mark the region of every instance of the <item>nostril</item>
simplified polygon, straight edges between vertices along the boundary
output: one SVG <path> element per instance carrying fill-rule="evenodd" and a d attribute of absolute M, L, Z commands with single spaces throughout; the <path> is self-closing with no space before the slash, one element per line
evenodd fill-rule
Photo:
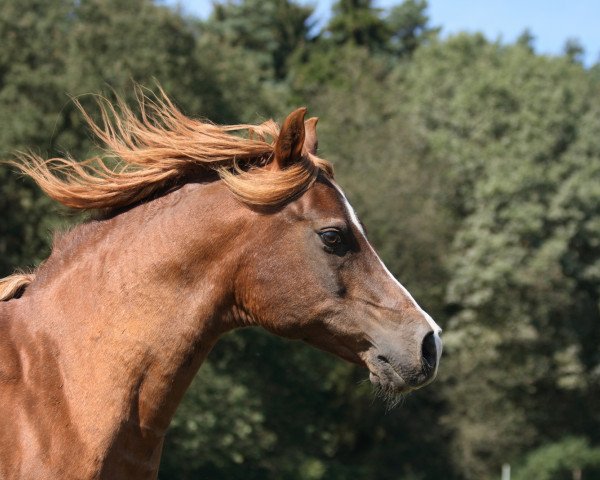
<path fill-rule="evenodd" d="M 436 366 L 437 360 L 437 349 L 434 334 L 433 332 L 429 332 L 425 337 L 422 344 L 422 355 L 425 363 L 427 367 L 433 368 Z"/>

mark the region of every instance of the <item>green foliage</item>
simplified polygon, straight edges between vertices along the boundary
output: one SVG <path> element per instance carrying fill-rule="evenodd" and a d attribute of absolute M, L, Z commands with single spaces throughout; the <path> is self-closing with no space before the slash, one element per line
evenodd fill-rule
<path fill-rule="evenodd" d="M 433 155 L 445 160 L 448 201 L 458 223 L 447 265 L 451 274 L 447 287 L 447 303 L 459 312 L 450 319 L 446 337 L 447 367 L 456 374 L 445 390 L 451 409 L 444 422 L 454 430 L 455 460 L 467 478 L 487 478 L 504 461 L 513 457 L 541 436 L 553 437 L 564 430 L 591 435 L 595 427 L 568 417 L 569 409 L 577 410 L 580 419 L 595 418 L 593 400 L 597 392 L 599 324 L 597 267 L 600 256 L 597 219 L 600 151 L 590 131 L 598 131 L 597 107 L 589 102 L 599 87 L 580 66 L 566 59 L 538 57 L 522 45 L 505 47 L 485 41 L 482 37 L 464 35 L 420 49 L 404 78 L 413 87 L 407 92 L 413 111 L 430 142 Z M 549 417 L 534 412 L 547 411 L 550 405 L 566 414 Z"/>
<path fill-rule="evenodd" d="M 434 38 L 440 30 L 429 26 L 429 18 L 426 13 L 427 7 L 427 0 L 407 0 L 392 8 L 390 11 L 386 20 L 388 30 L 390 37 L 389 41 L 393 52 L 400 56 L 405 56 L 410 55 L 421 45 Z"/>
<path fill-rule="evenodd" d="M 378 9 L 374 8 L 372 0 L 339 0 L 333 7 L 333 15 L 328 26 L 328 30 L 331 34 L 333 41 L 338 44 L 345 44 L 352 43 L 358 46 L 364 46 L 373 49 L 381 48 L 385 44 L 387 35 L 386 27 L 384 22 L 380 17 Z"/>
<path fill-rule="evenodd" d="M 382 9 L 376 8 L 371 0 L 340 0 L 334 4 L 332 17 L 325 31 L 327 41 L 333 42 L 336 46 L 349 45 L 364 47 L 373 52 L 384 52 L 389 55 L 402 57 L 411 55 L 417 47 L 437 34 L 438 29 L 430 28 L 429 19 L 426 12 L 427 6 L 427 0 L 407 0 L 384 13 Z"/>
<path fill-rule="evenodd" d="M 215 35 L 221 43 L 243 47 L 246 54 L 252 55 L 262 71 L 264 80 L 272 78 L 279 80 L 286 76 L 289 58 L 296 48 L 308 39 L 310 27 L 307 21 L 312 13 L 312 8 L 302 6 L 286 0 L 248 0 L 240 2 L 230 0 L 225 2 L 216 4 L 210 21 L 205 25 L 205 29 Z"/>
<path fill-rule="evenodd" d="M 131 101 L 132 80 L 153 88 L 159 82 L 187 113 L 229 123 L 258 120 L 305 103 L 319 122 L 320 155 L 334 161 L 337 177 L 368 228 L 369 236 L 386 263 L 444 328 L 445 352 L 438 382 L 408 397 L 402 407 L 389 413 L 372 395 L 363 371 L 301 344 L 284 341 L 254 329 L 229 335 L 218 344 L 187 394 L 166 441 L 161 478 L 419 479 L 496 478 L 502 463 L 521 464 L 518 478 L 568 478 L 575 469 L 596 473 L 598 452 L 587 443 L 600 444 L 600 221 L 600 69 L 580 65 L 581 48 L 571 40 L 561 58 L 536 55 L 531 32 L 525 31 L 514 45 L 493 44 L 480 35 L 459 35 L 442 41 L 429 23 L 425 0 L 408 0 L 384 12 L 369 1 L 337 1 L 329 25 L 316 33 L 310 8 L 292 0 L 247 0 L 218 2 L 208 21 L 193 20 L 149 0 L 118 2 L 114 0 L 0 0 L 0 156 L 28 148 L 52 156 L 68 151 L 81 159 L 97 150 L 68 95 L 120 93 Z M 8 275 L 16 266 L 33 266 L 47 256 L 52 231 L 70 221 L 29 182 L 0 165 L 0 272 Z"/>
<path fill-rule="evenodd" d="M 578 40 L 574 38 L 569 38 L 565 43 L 564 48 L 564 52 L 565 56 L 571 60 L 572 62 L 576 62 L 581 63 L 584 52 L 584 48 Z"/>
<path fill-rule="evenodd" d="M 515 480 L 527 480 L 531 479 L 542 480 L 552 480 L 586 478 L 596 478 L 600 473 L 600 448 L 592 448 L 584 438 L 570 437 L 557 442 L 540 447 L 527 455 L 524 465 L 516 471 Z"/>

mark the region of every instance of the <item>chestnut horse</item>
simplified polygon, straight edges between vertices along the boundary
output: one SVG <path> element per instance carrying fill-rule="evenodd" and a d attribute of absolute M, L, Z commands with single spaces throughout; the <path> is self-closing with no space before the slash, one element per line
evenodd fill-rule
<path fill-rule="evenodd" d="M 73 208 L 99 210 L 102 214 L 56 239 L 50 257 L 33 274 L 9 276 L 0 285 L 0 479 L 119 479 L 156 478 L 165 433 L 177 407 L 196 372 L 219 337 L 237 327 L 260 326 L 277 335 L 305 342 L 369 369 L 371 382 L 390 398 L 427 384 L 435 377 L 441 353 L 440 329 L 385 267 L 367 239 L 363 227 L 334 178 L 330 164 L 316 155 L 316 118 L 304 121 L 305 108 L 292 112 L 280 126 L 271 121 L 258 125 L 220 126 L 187 118 L 164 95 L 153 100 L 142 99 L 138 116 L 120 102 L 117 108 L 101 100 L 102 123 L 86 118 L 118 167 L 108 168 L 105 157 L 79 163 L 69 159 L 43 160 L 34 155 L 22 156 L 13 163 L 35 180 L 51 198 Z"/>

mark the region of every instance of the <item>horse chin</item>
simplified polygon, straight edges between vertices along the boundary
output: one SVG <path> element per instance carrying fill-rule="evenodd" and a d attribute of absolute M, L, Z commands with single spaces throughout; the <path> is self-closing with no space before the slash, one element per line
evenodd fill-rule
<path fill-rule="evenodd" d="M 369 367 L 369 379 L 374 388 L 375 395 L 383 399 L 386 404 L 388 409 L 394 408 L 401 403 L 405 395 L 414 390 L 390 364 L 377 364 Z"/>

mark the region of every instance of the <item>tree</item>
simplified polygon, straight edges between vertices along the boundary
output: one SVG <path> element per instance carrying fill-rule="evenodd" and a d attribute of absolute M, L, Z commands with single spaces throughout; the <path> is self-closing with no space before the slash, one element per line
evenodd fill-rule
<path fill-rule="evenodd" d="M 230 0 L 226 2 L 215 4 L 214 10 L 209 21 L 205 25 L 205 29 L 227 44 L 240 47 L 255 58 L 260 65 L 265 79 L 273 78 L 281 81 L 287 74 L 289 58 L 297 48 L 307 41 L 310 33 L 311 25 L 308 20 L 312 13 L 313 9 L 288 0 L 249 0 L 238 2 Z"/>
<path fill-rule="evenodd" d="M 534 52 L 535 37 L 529 29 L 525 29 L 518 37 L 516 41 L 516 44 L 521 46 L 527 49 L 530 53 Z"/>
<path fill-rule="evenodd" d="M 429 18 L 426 12 L 428 5 L 427 0 L 406 0 L 391 9 L 385 20 L 390 36 L 390 50 L 400 57 L 410 56 L 421 45 L 429 40 L 434 38 L 439 32 L 439 28 L 431 28 L 429 25 Z"/>
<path fill-rule="evenodd" d="M 584 48 L 578 40 L 574 38 L 570 38 L 565 42 L 564 49 L 564 55 L 568 58 L 573 62 L 582 63 L 582 59 L 585 52 Z"/>
<path fill-rule="evenodd" d="M 538 480 L 553 480 L 561 478 L 567 478 L 565 474 L 570 475 L 573 480 L 580 480 L 584 478 L 590 478 L 589 473 L 600 475 L 600 448 L 590 446 L 588 441 L 582 438 L 568 437 L 557 442 L 545 445 L 534 450 L 528 454 L 522 467 L 517 470 L 515 480 L 526 480 L 534 478 Z"/>
<path fill-rule="evenodd" d="M 353 43 L 354 45 L 367 47 L 372 50 L 380 50 L 385 47 L 388 39 L 388 34 L 386 26 L 381 17 L 381 10 L 376 8 L 372 4 L 372 0 L 339 0 L 333 7 L 333 15 L 327 27 L 327 32 L 331 35 L 331 39 L 337 44 L 342 44 Z"/>
<path fill-rule="evenodd" d="M 68 47 L 68 32 L 71 25 L 69 13 L 73 7 L 72 2 L 59 0 L 47 1 L 29 0 L 17 3 L 5 0 L 0 3 L 0 36 L 2 43 L 0 50 L 0 138 L 0 158 L 5 158 L 14 151 L 35 147 L 55 151 L 55 132 L 58 113 L 67 99 L 63 96 Z M 50 203 L 31 182 L 21 180 L 9 171 L 5 165 L 0 165 L 0 181 L 2 185 L 0 235 L 0 276 L 8 275 L 17 266 L 24 268 L 31 266 L 45 258 L 48 252 L 51 226 L 56 226 L 57 220 Z"/>
<path fill-rule="evenodd" d="M 597 392 L 598 344 L 600 336 L 596 267 L 600 253 L 595 240 L 598 228 L 592 225 L 598 212 L 599 151 L 590 132 L 599 130 L 594 99 L 598 84 L 590 81 L 582 67 L 565 59 L 538 57 L 520 46 L 503 47 L 476 36 L 463 35 L 419 50 L 406 76 L 413 113 L 426 131 L 434 155 L 445 159 L 448 202 L 458 223 L 447 265 L 450 277 L 447 287 L 447 302 L 453 314 L 446 330 L 446 368 L 455 373 L 444 389 L 451 408 L 444 422 L 454 430 L 453 445 L 456 460 L 466 478 L 488 478 L 503 462 L 515 457 L 541 437 L 552 439 L 566 431 L 593 437 L 596 430 L 592 404 Z M 576 418 L 569 415 L 570 408 L 579 412 Z M 547 411 L 561 412 L 548 416 Z"/>

